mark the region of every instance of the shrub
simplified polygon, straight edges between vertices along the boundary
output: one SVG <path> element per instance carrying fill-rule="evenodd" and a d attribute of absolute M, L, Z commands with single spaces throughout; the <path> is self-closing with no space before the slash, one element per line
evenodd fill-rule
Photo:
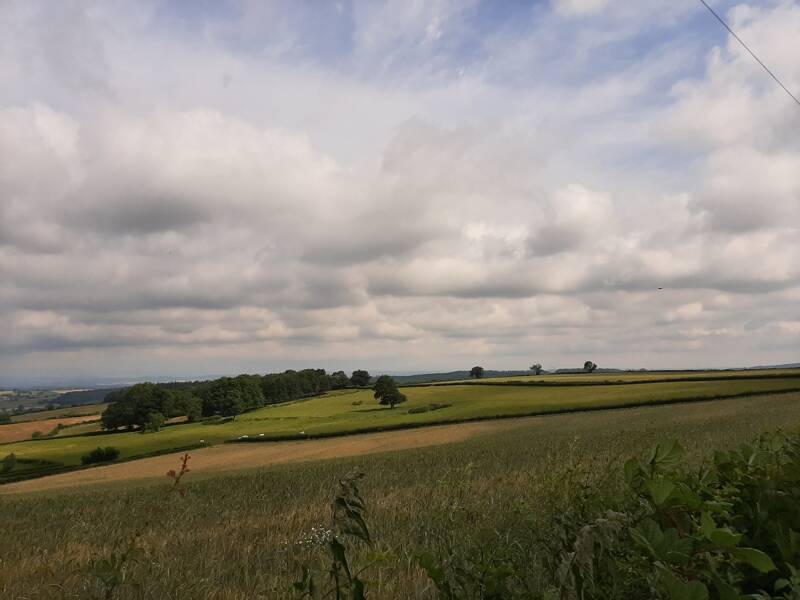
<path fill-rule="evenodd" d="M 41 431 L 37 430 L 32 432 L 31 437 L 33 439 L 37 439 L 43 437 L 44 434 Z"/>
<path fill-rule="evenodd" d="M 439 403 L 432 403 L 425 406 L 415 407 L 408 410 L 408 414 L 419 414 L 427 412 L 432 411 L 443 409 L 451 406 L 451 404 Z"/>
<path fill-rule="evenodd" d="M 120 452 L 117 448 L 109 446 L 104 448 L 98 447 L 82 457 L 81 460 L 83 465 L 105 462 L 110 462 L 116 460 L 119 456 Z"/>
<path fill-rule="evenodd" d="M 11 415 L 4 411 L 0 413 L 0 424 L 7 424 L 12 422 Z"/>
<path fill-rule="evenodd" d="M 17 459 L 14 453 L 10 453 L 3 459 L 2 464 L 2 473 L 7 473 L 13 470 L 17 463 Z"/>

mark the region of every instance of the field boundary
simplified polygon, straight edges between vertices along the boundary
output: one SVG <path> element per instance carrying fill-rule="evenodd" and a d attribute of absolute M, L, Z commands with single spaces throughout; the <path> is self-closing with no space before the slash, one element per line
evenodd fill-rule
<path fill-rule="evenodd" d="M 796 373 L 764 374 L 741 376 L 727 375 L 717 376 L 683 377 L 635 380 L 628 381 L 622 380 L 582 381 L 495 381 L 483 380 L 435 382 L 404 384 L 398 384 L 398 387 L 442 387 L 470 385 L 475 386 L 524 387 L 587 387 L 640 385 L 662 383 L 683 383 L 717 381 L 741 381 L 779 379 L 795 379 L 800 377 L 800 371 Z"/>
<path fill-rule="evenodd" d="M 674 399 L 665 399 L 631 403 L 618 402 L 598 407 L 567 407 L 544 411 L 534 411 L 510 414 L 501 414 L 467 418 L 446 419 L 442 420 L 416 423 L 400 423 L 388 425 L 361 428 L 348 431 L 321 433 L 311 435 L 289 434 L 282 436 L 264 436 L 225 440 L 223 444 L 236 443 L 252 443 L 309 440 L 341 437 L 353 435 L 410 429 L 475 422 L 500 420 L 530 417 L 543 417 L 566 414 L 630 409 L 637 408 L 722 400 L 749 397 L 780 395 L 800 392 L 800 388 L 789 388 L 791 389 L 748 392 L 734 394 L 703 396 Z"/>
<path fill-rule="evenodd" d="M 567 407 L 548 410 L 539 410 L 510 414 L 502 414 L 411 423 L 401 423 L 361 428 L 345 431 L 322 433 L 309 435 L 289 434 L 282 436 L 260 436 L 225 440 L 219 444 L 197 444 L 160 450 L 131 456 L 115 461 L 90 465 L 65 466 L 58 473 L 83 470 L 106 465 L 122 463 L 167 454 L 182 452 L 198 448 L 224 444 L 239 444 L 269 442 L 284 442 L 333 438 L 375 433 L 416 429 L 446 425 L 535 417 L 544 417 L 568 414 L 630 409 L 723 400 L 748 397 L 757 397 L 800 393 L 800 387 L 781 390 L 752 391 L 733 394 L 699 396 L 628 403 L 624 402 L 611 403 L 600 407 Z M 41 474 L 33 473 L 23 479 L 35 479 L 57 473 L 51 472 Z M 0 480 L 0 486 L 10 482 Z"/>

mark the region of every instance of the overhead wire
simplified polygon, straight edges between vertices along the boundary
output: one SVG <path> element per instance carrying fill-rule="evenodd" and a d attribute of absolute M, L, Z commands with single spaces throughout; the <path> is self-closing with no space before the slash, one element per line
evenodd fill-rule
<path fill-rule="evenodd" d="M 699 0 L 708 10 L 725 28 L 747 51 L 789 96 L 800 106 L 800 101 L 783 83 L 773 71 L 769 69 L 769 68 L 732 29 L 718 13 L 704 0 Z"/>

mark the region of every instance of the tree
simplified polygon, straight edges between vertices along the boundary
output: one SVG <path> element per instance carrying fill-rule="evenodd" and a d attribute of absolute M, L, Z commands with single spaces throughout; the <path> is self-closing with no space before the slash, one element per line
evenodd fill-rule
<path fill-rule="evenodd" d="M 484 370 L 483 367 L 479 366 L 475 366 L 471 369 L 470 374 L 470 376 L 474 378 L 478 379 L 482 378 L 484 374 Z"/>
<path fill-rule="evenodd" d="M 350 380 L 343 371 L 339 371 L 332 373 L 330 377 L 331 381 L 331 389 L 344 389 L 350 385 Z"/>
<path fill-rule="evenodd" d="M 237 415 L 245 411 L 245 404 L 241 392 L 237 389 L 233 389 L 227 393 L 220 405 L 220 412 L 223 416 L 230 417 L 234 420 Z"/>
<path fill-rule="evenodd" d="M 143 425 L 143 431 L 151 433 L 158 432 L 166 420 L 164 415 L 159 412 L 155 411 L 148 414 L 146 419 Z"/>
<path fill-rule="evenodd" d="M 365 370 L 357 370 L 352 373 L 350 380 L 353 385 L 359 387 L 364 387 L 368 385 L 371 379 L 370 374 Z"/>
<path fill-rule="evenodd" d="M 586 361 L 583 367 L 586 372 L 591 373 L 597 368 L 597 366 L 594 362 L 590 361 Z"/>
<path fill-rule="evenodd" d="M 543 369 L 542 365 L 538 363 L 534 364 L 530 367 L 530 370 L 534 371 L 536 375 L 540 375 Z"/>
<path fill-rule="evenodd" d="M 395 405 L 407 401 L 406 396 L 400 392 L 393 378 L 387 375 L 382 375 L 377 380 L 374 387 L 374 397 L 379 400 L 379 404 L 384 405 L 389 405 L 392 410 Z"/>
<path fill-rule="evenodd" d="M 0 424 L 7 424 L 12 422 L 11 416 L 8 413 L 4 412 L 0 412 Z"/>

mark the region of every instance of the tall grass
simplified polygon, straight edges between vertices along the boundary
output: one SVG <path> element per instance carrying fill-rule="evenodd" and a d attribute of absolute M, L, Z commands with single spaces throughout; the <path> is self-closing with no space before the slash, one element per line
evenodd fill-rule
<path fill-rule="evenodd" d="M 325 560 L 320 532 L 329 522 L 328 506 L 338 477 L 358 467 L 366 475 L 361 485 L 376 551 L 386 558 L 366 574 L 372 598 L 435 598 L 434 590 L 415 559 L 422 552 L 445 556 L 467 551 L 476 538 L 503 539 L 503 545 L 535 554 L 536 546 L 529 543 L 548 519 L 569 507 L 587 487 L 613 495 L 621 481 L 621 462 L 630 456 L 642 454 L 658 440 L 677 438 L 696 461 L 714 449 L 734 446 L 766 430 L 800 425 L 800 393 L 671 406 L 651 407 L 543 417 L 522 427 L 452 445 L 346 459 L 283 466 L 204 479 L 186 478 L 187 497 L 162 500 L 167 479 L 160 485 L 109 484 L 105 489 L 0 497 L 0 597 L 15 600 L 94 597 L 103 591 L 85 571 L 93 558 L 111 553 L 118 541 L 131 538 L 145 521 L 154 523 L 138 537 L 145 558 L 128 566 L 128 581 L 138 584 L 119 587 L 115 598 L 231 599 L 288 598 L 302 565 Z"/>

